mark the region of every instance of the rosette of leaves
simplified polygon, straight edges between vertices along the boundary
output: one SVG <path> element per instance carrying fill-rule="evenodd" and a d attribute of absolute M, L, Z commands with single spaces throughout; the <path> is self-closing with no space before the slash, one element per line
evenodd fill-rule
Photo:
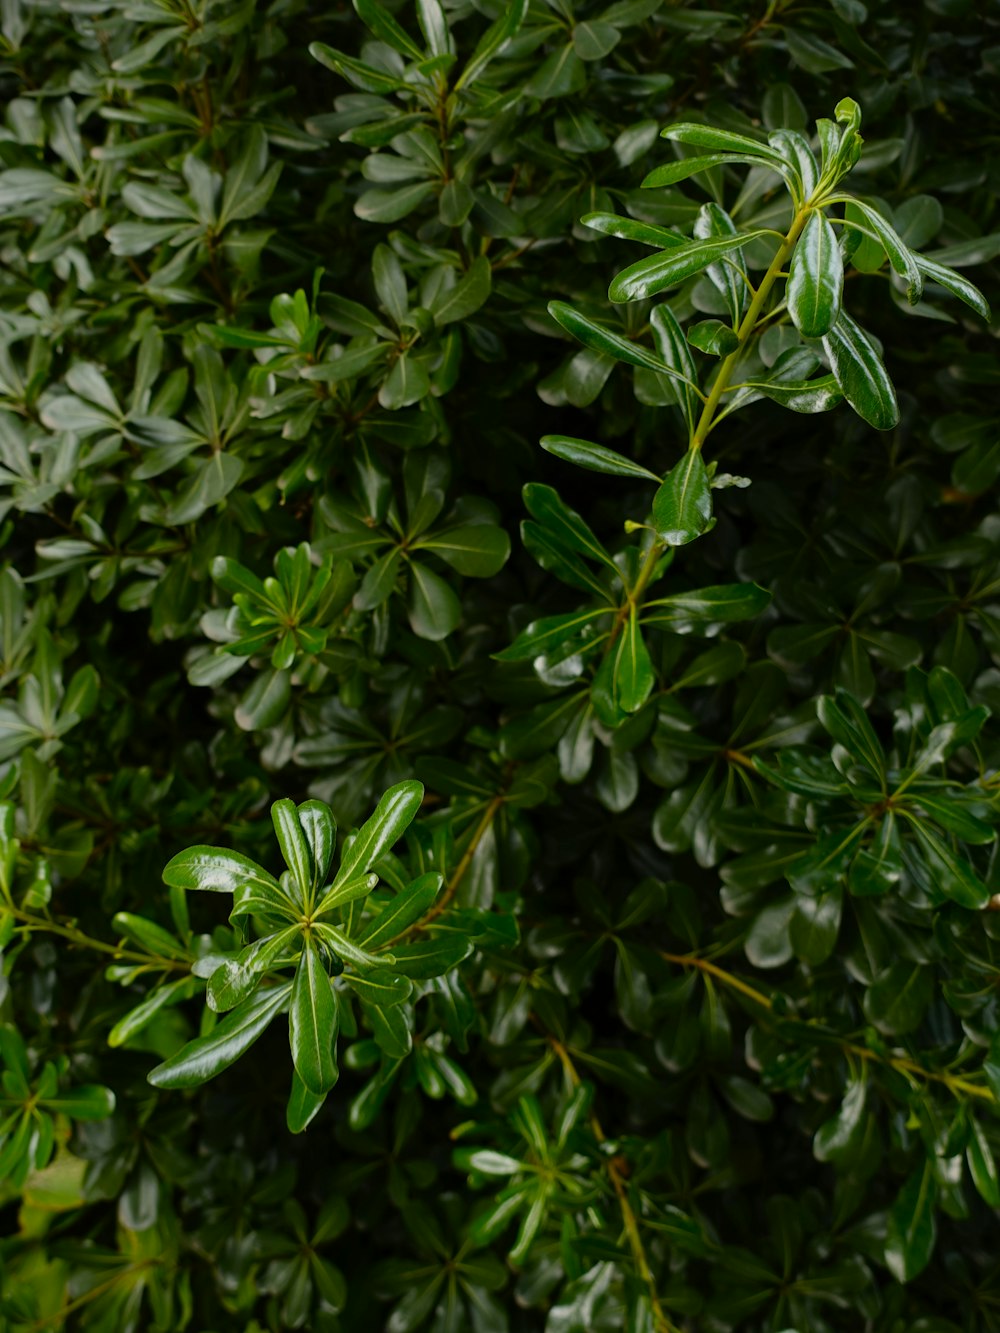
<path fill-rule="evenodd" d="M 287 498 L 301 492 L 318 479 L 331 452 L 329 441 L 309 438 L 318 422 L 330 425 L 335 437 L 388 440 L 404 448 L 428 443 L 440 429 L 440 420 L 419 407 L 449 392 L 458 381 L 464 344 L 461 326 L 490 296 L 492 269 L 483 255 L 462 268 L 453 252 L 442 250 L 421 255 L 420 284 L 412 290 L 402 260 L 413 257 L 397 237 L 398 250 L 387 244 L 376 246 L 370 263 L 377 310 L 336 292 L 321 289 L 324 270 L 313 273 L 311 296 L 303 289 L 273 297 L 268 310 L 273 326 L 264 332 L 233 323 L 200 326 L 214 344 L 253 352 L 259 364 L 250 370 L 253 415 L 265 432 L 307 442 L 304 451 L 278 476 L 278 491 Z"/>
<path fill-rule="evenodd" d="M 990 897 L 988 864 L 977 866 L 977 848 L 991 845 L 996 839 L 994 798 L 985 774 L 964 783 L 949 772 L 949 761 L 962 752 L 972 752 L 989 714 L 983 706 L 972 707 L 955 676 L 940 666 L 926 675 L 913 668 L 909 674 L 906 707 L 899 712 L 893 750 L 888 754 L 860 703 L 846 692 L 820 698 L 816 708 L 819 721 L 834 743 L 830 753 L 791 746 L 780 753 L 772 765 L 755 757 L 755 768 L 777 786 L 806 800 L 810 848 L 783 867 L 791 888 L 829 916 L 823 953 L 829 954 L 835 940 L 843 888 L 859 899 L 900 892 L 913 905 L 928 908 L 951 902 L 971 910 L 984 908 Z"/>
<path fill-rule="evenodd" d="M 579 514 L 569 507 L 553 488 L 529 482 L 523 495 L 532 518 L 521 525 L 524 544 L 541 565 L 569 586 L 590 592 L 593 599 L 577 610 L 543 618 L 528 625 L 508 648 L 495 655 L 502 662 L 531 661 L 538 676 L 552 686 L 567 688 L 582 678 L 588 665 L 595 667 L 588 693 L 596 717 L 606 726 L 618 726 L 644 706 L 658 681 L 643 628 L 666 629 L 676 633 L 717 634 L 723 626 L 759 615 L 769 603 L 769 593 L 755 585 L 737 583 L 676 593 L 658 598 L 645 596 L 649 585 L 667 573 L 673 554 L 650 547 L 644 552 L 632 547 L 614 556 L 598 539 Z"/>
<path fill-rule="evenodd" d="M 470 496 L 461 497 L 438 523 L 445 506 L 450 469 L 447 456 L 438 450 L 422 450 L 408 455 L 403 464 L 403 506 L 398 503 L 386 471 L 367 451 L 358 458 L 355 469 L 357 498 L 352 502 L 325 496 L 319 506 L 319 515 L 327 532 L 317 540 L 317 547 L 344 560 L 364 562 L 364 571 L 352 603 L 357 611 L 378 612 L 396 594 L 405 596 L 406 614 L 414 635 L 434 642 L 445 638 L 457 628 L 462 614 L 461 603 L 449 582 L 427 561 L 434 558 L 467 577 L 486 578 L 497 573 L 509 556 L 510 544 L 506 532 L 495 523 L 496 509 L 489 501 Z"/>
<path fill-rule="evenodd" d="M 115 1108 L 115 1096 L 109 1088 L 94 1084 L 78 1084 L 68 1088 L 60 1086 L 61 1076 L 66 1074 L 68 1062 L 64 1056 L 59 1062 L 47 1061 L 36 1074 L 23 1037 L 15 1028 L 7 1024 L 0 1026 L 0 1055 L 4 1068 L 0 1093 L 0 1180 L 17 1189 L 22 1188 L 29 1173 L 41 1171 L 48 1166 L 56 1147 L 57 1126 L 60 1116 L 72 1121 L 102 1120 L 110 1116 Z"/>
<path fill-rule="evenodd" d="M 232 958 L 209 957 L 196 970 L 208 978 L 207 999 L 211 1011 L 227 1015 L 207 1033 L 194 1039 L 149 1074 L 150 1083 L 160 1088 L 191 1088 L 220 1073 L 241 1057 L 279 1015 L 287 1013 L 294 1076 L 288 1107 L 288 1127 L 301 1132 L 318 1111 L 338 1077 L 336 1041 L 348 995 L 356 996 L 378 1039 L 396 1049 L 407 1033 L 403 1007 L 412 987 L 386 946 L 428 911 L 441 886 L 441 876 L 431 872 L 404 886 L 394 900 L 371 919 L 364 920 L 365 901 L 379 881 L 372 869 L 410 824 L 424 795 L 421 784 L 410 781 L 388 789 L 370 819 L 344 844 L 336 871 L 331 871 L 336 845 L 336 826 L 329 808 L 318 801 L 274 803 L 271 816 L 287 868 L 278 879 L 242 854 L 201 845 L 177 854 L 164 870 L 164 881 L 173 888 L 233 894 L 232 922 L 259 923 L 263 931 Z"/>
<path fill-rule="evenodd" d="M 209 637 L 223 641 L 214 651 L 192 654 L 187 675 L 193 685 L 214 686 L 229 678 L 254 658 L 265 658 L 269 664 L 246 690 L 235 710 L 237 724 L 247 730 L 265 729 L 279 722 L 291 699 L 293 676 L 308 675 L 311 666 L 342 668 L 349 652 L 338 653 L 330 640 L 335 624 L 349 605 L 356 582 L 347 563 L 328 556 L 315 566 L 308 543 L 301 543 L 297 548 L 280 550 L 274 560 L 275 574 L 262 580 L 237 560 L 218 555 L 210 568 L 215 583 L 233 597 L 233 610 L 208 611 L 202 618 L 202 628 Z"/>

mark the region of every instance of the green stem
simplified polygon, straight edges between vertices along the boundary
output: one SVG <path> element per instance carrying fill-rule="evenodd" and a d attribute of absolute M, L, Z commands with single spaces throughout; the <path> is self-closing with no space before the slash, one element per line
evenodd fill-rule
<path fill-rule="evenodd" d="M 665 548 L 665 544 L 654 537 L 652 544 L 641 567 L 635 583 L 628 591 L 624 602 L 618 611 L 604 650 L 604 657 L 611 650 L 634 607 L 638 609 L 641 597 L 653 576 L 657 563 Z"/>
<path fill-rule="evenodd" d="M 502 791 L 491 798 L 458 864 L 449 878 L 439 899 L 424 915 L 396 936 L 378 946 L 375 952 L 380 952 L 421 932 L 443 913 L 454 897 L 472 863 L 475 854 L 482 840 L 488 832 L 505 799 Z"/>
<path fill-rule="evenodd" d="M 90 936 L 76 928 L 25 911 L 6 902 L 0 908 L 0 912 L 7 912 L 23 925 L 26 929 L 59 935 L 80 947 L 111 955 L 116 960 L 136 963 L 160 970 L 189 970 L 189 963 L 179 960 L 173 960 L 124 948 Z"/>
<path fill-rule="evenodd" d="M 689 449 L 700 449 L 710 431 L 720 403 L 747 342 L 754 331 L 771 290 L 780 275 L 811 210 L 807 206 L 799 210 L 758 287 L 745 316 L 737 332 L 740 344 L 722 363 L 690 442 Z"/>
<path fill-rule="evenodd" d="M 638 1273 L 646 1286 L 656 1333 L 680 1333 L 664 1311 L 660 1301 L 655 1277 L 650 1266 L 643 1243 L 638 1219 L 629 1200 L 627 1186 L 627 1166 L 621 1158 L 609 1157 L 604 1161 L 620 1210 L 624 1228 Z M 546 1034 L 549 1044 L 557 1056 L 570 1086 L 576 1088 L 580 1082 L 580 1076 L 566 1046 L 552 1034 Z M 591 1130 L 598 1143 L 606 1143 L 606 1136 L 596 1113 L 592 1112 L 589 1118 Z"/>
<path fill-rule="evenodd" d="M 864 1061 L 880 1063 L 911 1079 L 943 1084 L 956 1097 L 964 1095 L 994 1102 L 997 1100 L 988 1086 L 972 1082 L 964 1076 L 953 1074 L 945 1070 L 930 1070 L 909 1057 L 884 1053 L 854 1043 L 844 1038 L 832 1038 L 842 1050 Z M 693 968 L 712 977 L 772 1013 L 774 1008 L 772 999 L 738 977 L 705 958 L 695 954 L 677 955 L 661 951 L 659 955 L 664 961 L 686 968 Z"/>

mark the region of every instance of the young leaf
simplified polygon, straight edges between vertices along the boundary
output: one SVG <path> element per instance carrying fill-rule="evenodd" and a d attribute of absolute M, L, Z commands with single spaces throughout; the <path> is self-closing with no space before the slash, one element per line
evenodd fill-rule
<path fill-rule="evenodd" d="M 613 668 L 614 694 L 619 706 L 627 713 L 635 713 L 646 701 L 655 683 L 655 675 L 649 653 L 640 629 L 636 606 L 632 603 L 629 615 L 614 648 Z"/>
<path fill-rule="evenodd" d="M 286 797 L 272 804 L 271 811 L 272 819 L 282 854 L 302 895 L 308 894 L 313 881 L 313 870 L 307 840 L 300 824 L 295 804 Z"/>
<path fill-rule="evenodd" d="M 312 866 L 311 888 L 315 893 L 324 882 L 328 873 L 336 843 L 336 823 L 329 807 L 322 802 L 309 799 L 298 806 L 298 819 L 307 842 Z"/>

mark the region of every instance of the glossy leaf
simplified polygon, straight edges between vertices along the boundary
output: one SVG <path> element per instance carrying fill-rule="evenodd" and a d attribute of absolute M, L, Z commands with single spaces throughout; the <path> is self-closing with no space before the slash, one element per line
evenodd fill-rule
<path fill-rule="evenodd" d="M 790 314 L 797 328 L 805 337 L 814 338 L 823 337 L 831 332 L 840 315 L 843 284 L 843 262 L 834 229 L 821 211 L 815 209 L 810 215 L 793 251 L 790 263 L 786 297 Z"/>
<path fill-rule="evenodd" d="M 620 272 L 609 287 L 609 300 L 620 303 L 648 298 L 679 284 L 764 235 L 760 230 L 694 242 L 638 261 Z"/>
<path fill-rule="evenodd" d="M 319 951 L 306 939 L 296 971 L 289 1000 L 289 1036 L 294 1067 L 306 1090 L 314 1096 L 322 1096 L 334 1086 L 338 1073 L 334 1050 L 337 1032 L 337 1003 L 332 990 L 329 977 L 320 960 Z"/>
<path fill-rule="evenodd" d="M 879 430 L 889 430 L 898 423 L 899 415 L 895 392 L 881 359 L 867 336 L 842 309 L 835 325 L 823 339 L 823 345 L 836 381 L 851 407 L 870 425 Z"/>
<path fill-rule="evenodd" d="M 705 532 L 711 523 L 712 511 L 711 492 L 707 472 L 700 450 L 690 449 L 668 474 L 653 499 L 653 519 L 659 539 L 671 546 L 687 544 Z"/>
<path fill-rule="evenodd" d="M 148 1080 L 154 1087 L 166 1089 L 192 1088 L 207 1081 L 227 1069 L 247 1051 L 288 1003 L 293 983 L 287 982 L 259 992 L 233 1010 L 206 1036 L 195 1038 L 149 1073 Z"/>

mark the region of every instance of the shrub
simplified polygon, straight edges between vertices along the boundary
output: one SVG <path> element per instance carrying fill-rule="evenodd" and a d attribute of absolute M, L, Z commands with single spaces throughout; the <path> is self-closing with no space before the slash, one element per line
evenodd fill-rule
<path fill-rule="evenodd" d="M 300 2 L 7 3 L 0 16 L 5 117 L 0 144 L 0 509 L 3 700 L 0 704 L 1 1324 L 10 1331 L 465 1330 L 948 1333 L 999 1328 L 990 1227 L 1000 1204 L 997 871 L 1000 605 L 996 367 L 986 294 L 996 287 L 996 17 L 960 0 L 815 6 L 478 0 L 316 10 Z"/>

